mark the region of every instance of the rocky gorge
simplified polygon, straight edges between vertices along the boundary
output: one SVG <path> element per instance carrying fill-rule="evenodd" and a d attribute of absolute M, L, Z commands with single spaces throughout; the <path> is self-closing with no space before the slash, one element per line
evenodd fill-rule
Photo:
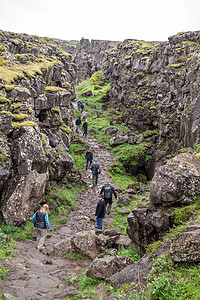
<path fill-rule="evenodd" d="M 101 118 L 107 111 L 111 121 L 107 128 L 98 127 L 99 131 L 105 130 L 111 149 L 126 145 L 130 146 L 128 159 L 126 153 L 122 153 L 123 158 L 120 165 L 106 151 L 106 144 L 98 146 L 90 138 L 86 143 L 93 146 L 99 159 L 105 158 L 101 183 L 107 178 L 107 172 L 111 166 L 114 171 L 120 167 L 127 174 L 138 179 L 137 183 L 127 185 L 125 190 L 116 186 L 119 196 L 117 206 L 125 206 L 136 200 L 136 204 L 127 214 L 127 238 L 119 230 L 113 231 L 96 232 L 91 214 L 95 207 L 95 202 L 92 198 L 93 191 L 89 189 L 80 195 L 79 202 L 83 203 L 88 213 L 78 210 L 78 218 L 76 212 L 71 212 L 68 218 L 69 225 L 59 228 L 60 238 L 57 240 L 55 232 L 51 237 L 52 247 L 47 249 L 45 255 L 52 257 L 56 250 L 60 257 L 72 250 L 76 253 L 83 253 L 92 260 L 91 265 L 87 262 L 82 263 L 87 267 L 87 276 L 103 279 L 117 289 L 124 284 L 136 283 L 145 294 L 148 282 L 147 278 L 153 269 L 153 261 L 164 254 L 169 255 L 173 263 L 199 263 L 199 209 L 200 157 L 199 129 L 200 49 L 200 32 L 185 32 L 172 36 L 165 42 L 148 42 L 130 39 L 122 42 L 89 40 L 83 39 L 79 42 L 68 42 L 0 31 L 0 211 L 2 221 L 8 225 L 23 226 L 29 221 L 32 214 L 44 201 L 50 185 L 59 185 L 68 175 L 73 177 L 74 167 L 74 159 L 69 153 L 70 145 L 74 138 L 74 109 L 73 102 L 76 98 L 75 86 L 100 71 L 102 75 L 99 86 L 94 84 L 93 89 L 84 91 L 80 95 L 86 107 L 97 89 L 109 81 L 110 87 L 100 100 L 102 109 L 98 110 L 94 105 L 93 113 L 83 112 L 87 118 L 94 116 Z M 62 273 L 58 266 L 60 274 L 56 277 L 51 276 L 53 293 L 45 293 L 45 299 L 70 299 L 69 285 L 64 287 Z M 120 258 L 110 248 L 117 249 L 121 246 L 130 246 L 143 256 L 137 263 L 126 257 Z M 43 291 L 35 295 L 29 284 L 26 297 L 41 299 Z M 27 256 L 22 265 L 30 258 L 45 261 L 44 257 L 35 257 L 32 252 L 27 245 Z M 13 286 L 10 291 L 25 297 L 24 291 Z M 62 293 L 54 293 L 55 283 L 58 278 Z M 108 218 L 106 227 L 113 225 L 114 215 Z M 79 175 L 89 183 L 90 177 L 83 172 Z M 178 224 L 183 227 L 179 232 L 171 233 Z M 111 253 L 111 258 L 101 257 L 104 251 Z M 30 272 L 29 279 L 35 276 L 29 268 L 22 273 Z M 105 293 L 104 299 L 117 299 Z M 91 207 L 85 203 L 85 197 L 90 199 Z M 90 134 L 97 135 L 96 129 L 92 128 Z M 64 259 L 63 263 L 69 268 L 70 263 Z M 145 190 L 145 196 L 139 201 L 139 197 Z M 121 125 L 126 126 L 127 130 L 119 130 Z M 149 188 L 144 185 L 151 180 Z M 72 296 L 78 295 L 73 289 Z M 10 266 L 9 260 L 4 264 Z M 36 261 L 31 262 L 33 268 Z M 57 259 L 54 263 L 60 265 Z"/>

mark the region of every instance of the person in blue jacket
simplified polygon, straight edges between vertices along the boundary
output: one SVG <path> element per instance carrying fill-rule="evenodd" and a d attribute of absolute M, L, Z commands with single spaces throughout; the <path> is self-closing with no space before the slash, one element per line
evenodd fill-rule
<path fill-rule="evenodd" d="M 98 202 L 95 213 L 97 226 L 98 229 L 102 230 L 103 225 L 102 224 L 103 219 L 105 215 L 105 211 L 106 207 L 105 206 L 105 202 L 103 198 L 103 196 L 104 195 L 100 194 L 99 202 Z"/>
<path fill-rule="evenodd" d="M 50 207 L 46 204 L 45 204 L 39 209 L 41 210 L 36 211 L 34 215 L 32 217 L 32 221 L 36 230 L 37 236 L 37 242 L 38 244 L 36 248 L 41 251 L 42 250 L 44 249 L 43 245 L 47 234 L 47 229 L 50 230 L 49 213 L 50 213 L 49 208 Z"/>

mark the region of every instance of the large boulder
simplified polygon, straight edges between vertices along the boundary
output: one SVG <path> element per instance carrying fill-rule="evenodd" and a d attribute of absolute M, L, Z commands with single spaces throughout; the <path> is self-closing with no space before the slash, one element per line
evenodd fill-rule
<path fill-rule="evenodd" d="M 140 283 L 141 284 L 146 284 L 147 282 L 146 277 L 152 267 L 153 263 L 150 259 L 149 261 L 147 255 L 143 257 L 136 263 L 130 264 L 121 270 L 122 271 L 117 272 L 109 277 L 106 278 L 106 282 L 110 284 L 116 288 L 117 290 L 121 285 L 126 284 L 134 283 L 136 284 Z"/>
<path fill-rule="evenodd" d="M 171 226 L 171 218 L 167 211 L 163 210 L 152 211 L 151 209 L 143 207 L 145 208 L 137 208 L 133 209 L 131 214 L 129 214 L 128 219 L 128 224 L 127 231 L 128 235 L 132 241 L 137 251 L 144 255 L 145 249 L 147 245 L 154 242 L 163 237 L 165 233 Z"/>
<path fill-rule="evenodd" d="M 170 252 L 172 260 L 177 263 L 195 263 L 200 262 L 200 221 L 192 221 L 190 222 L 189 222 L 185 232 L 178 233 L 173 237 L 173 241 L 171 245 Z"/>
<path fill-rule="evenodd" d="M 72 251 L 74 251 L 76 253 L 80 253 L 85 255 L 92 259 L 94 259 L 100 253 L 98 248 L 96 244 L 96 235 L 94 230 L 89 230 L 91 231 L 82 231 L 75 234 L 71 239 L 71 243 Z"/>
<path fill-rule="evenodd" d="M 119 136 L 112 137 L 110 140 L 109 144 L 112 148 L 113 147 L 127 143 L 129 139 L 127 135 L 123 136 L 119 135 Z"/>
<path fill-rule="evenodd" d="M 35 169 L 26 175 L 20 175 L 16 176 L 10 180 L 7 184 L 7 191 L 5 188 L 2 195 L 1 212 L 4 222 L 9 225 L 19 225 L 17 226 L 25 225 L 39 205 L 42 200 L 42 198 L 45 194 L 45 190 L 48 178 L 48 174 L 46 173 L 39 174 Z"/>
<path fill-rule="evenodd" d="M 150 188 L 150 201 L 153 206 L 162 206 L 169 207 L 174 205 L 187 204 L 195 201 L 195 198 L 200 195 L 200 191 L 199 187 L 200 183 L 200 160 L 197 156 L 190 154 L 183 154 L 179 155 L 168 161 L 166 165 L 160 167 L 157 171 L 152 180 Z"/>
<path fill-rule="evenodd" d="M 131 265 L 134 264 L 134 261 L 130 258 L 126 256 L 110 256 L 112 257 L 99 258 L 95 258 L 92 262 L 87 271 L 86 274 L 89 277 L 100 278 L 104 279 L 109 278 L 109 277 L 117 272 L 121 271 L 122 269 L 131 264 Z"/>

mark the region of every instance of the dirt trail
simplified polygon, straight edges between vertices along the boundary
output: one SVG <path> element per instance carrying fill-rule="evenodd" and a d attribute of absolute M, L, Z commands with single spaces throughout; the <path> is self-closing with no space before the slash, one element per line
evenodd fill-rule
<path fill-rule="evenodd" d="M 74 287 L 68 283 L 67 278 L 69 274 L 79 275 L 84 273 L 90 263 L 90 260 L 73 260 L 68 257 L 63 258 L 55 257 L 47 252 L 42 253 L 35 249 L 36 243 L 35 241 L 26 240 L 22 242 L 16 242 L 16 248 L 18 251 L 14 253 L 15 259 L 8 258 L 4 259 L 4 264 L 9 270 L 3 282 L 0 282 L 0 286 L 4 292 L 5 299 L 35 300 L 36 299 L 50 300 L 55 299 L 67 299 L 67 296 L 74 295 Z M 114 159 L 112 153 L 100 147 L 94 139 L 89 137 L 85 140 L 92 149 L 95 158 L 100 163 L 102 171 L 99 177 L 99 181 L 97 187 L 91 188 L 92 183 L 91 174 L 91 170 L 83 170 L 82 177 L 88 184 L 88 188 L 80 193 L 76 209 L 69 214 L 67 222 L 55 230 L 54 225 L 51 223 L 51 237 L 46 240 L 46 247 L 52 249 L 55 244 L 71 236 L 75 233 L 84 230 L 90 230 L 96 228 L 95 222 L 89 219 L 94 216 L 95 210 L 101 188 L 108 180 L 112 183 L 106 171 L 108 166 Z M 114 213 L 112 213 L 104 219 L 104 228 L 108 228 L 113 222 Z"/>

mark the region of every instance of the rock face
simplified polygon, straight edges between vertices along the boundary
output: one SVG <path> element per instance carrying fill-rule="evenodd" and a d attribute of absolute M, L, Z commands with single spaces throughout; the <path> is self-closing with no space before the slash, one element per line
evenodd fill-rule
<path fill-rule="evenodd" d="M 185 232 L 180 233 L 176 234 L 173 238 L 173 241 L 171 245 L 170 252 L 172 259 L 174 262 L 179 263 L 183 262 L 184 263 L 199 262 L 200 260 L 200 222 L 198 221 L 192 221 L 190 222 L 189 222 L 185 231 Z"/>
<path fill-rule="evenodd" d="M 88 256 L 89 258 L 94 259 L 100 252 L 96 244 L 96 235 L 94 230 L 90 230 L 92 231 L 82 231 L 74 235 L 71 239 L 71 245 L 72 249 L 74 252 L 83 254 Z"/>
<path fill-rule="evenodd" d="M 170 207 L 174 205 L 188 204 L 194 201 L 196 197 L 200 195 L 199 187 L 200 183 L 200 160 L 197 156 L 189 154 L 183 154 L 175 157 L 167 162 L 167 164 L 159 168 L 156 173 L 152 180 L 150 190 L 150 200 L 152 205 L 157 206 L 161 206 Z"/>
<path fill-rule="evenodd" d="M 104 111 L 108 108 L 114 108 L 123 114 L 123 120 L 131 131 L 142 133 L 149 130 L 157 130 L 157 138 L 151 147 L 153 150 L 150 161 L 141 167 L 146 171 L 147 175 L 151 180 L 157 167 L 161 166 L 168 155 L 175 154 L 177 150 L 183 147 L 193 147 L 194 143 L 199 142 L 199 117 L 200 107 L 199 84 L 200 76 L 199 71 L 200 63 L 198 55 L 199 51 L 200 31 L 183 33 L 169 37 L 168 41 L 164 42 L 148 42 L 130 39 L 120 42 L 111 42 L 82 40 L 73 53 L 73 59 L 82 73 L 79 72 L 78 80 L 84 79 L 95 71 L 100 70 L 104 73 L 105 79 L 109 80 L 111 87 L 102 101 Z M 112 145 L 116 140 L 112 139 Z"/>
<path fill-rule="evenodd" d="M 0 81 L 0 193 L 1 197 L 0 206 L 0 211 L 4 222 L 11 225 L 25 225 L 34 211 L 43 200 L 45 193 L 45 189 L 50 180 L 58 181 L 63 179 L 73 166 L 73 159 L 68 153 L 68 148 L 72 137 L 73 115 L 73 110 L 72 101 L 75 97 L 74 84 L 77 72 L 75 64 L 71 62 L 71 55 L 58 48 L 55 44 L 51 44 L 43 39 L 27 35 L 22 35 L 0 31 L 0 37 L 1 61 L 5 62 L 1 64 Z"/>
<path fill-rule="evenodd" d="M 149 208 L 146 207 L 133 209 L 131 214 L 129 214 L 127 232 L 134 244 L 137 250 L 144 254 L 147 245 L 162 238 L 166 232 L 173 224 L 173 219 L 170 213 L 170 209 L 177 206 L 184 205 L 194 202 L 200 194 L 199 188 L 200 180 L 200 160 L 197 156 L 189 154 L 183 154 L 175 157 L 167 162 L 166 165 L 159 167 L 152 180 L 150 188 L 150 203 Z M 179 239 L 184 240 L 183 235 L 181 234 L 177 236 L 177 244 L 179 243 Z M 194 239 L 197 232 L 191 235 L 191 244 Z"/>

